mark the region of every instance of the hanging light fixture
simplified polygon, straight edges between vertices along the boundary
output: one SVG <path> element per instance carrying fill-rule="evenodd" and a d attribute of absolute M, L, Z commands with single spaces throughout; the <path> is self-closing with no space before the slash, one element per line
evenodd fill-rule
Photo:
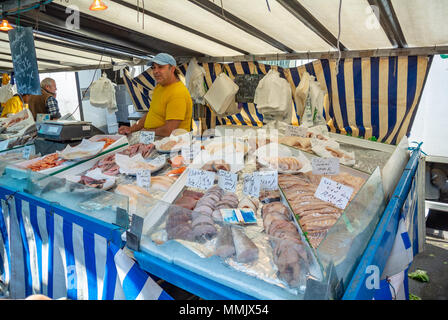
<path fill-rule="evenodd" d="M 13 28 L 9 23 L 7 19 L 2 19 L 0 26 L 0 30 L 3 31 L 7 31 L 13 29 Z"/>
<path fill-rule="evenodd" d="M 106 10 L 108 7 L 100 0 L 94 0 L 89 9 L 93 11 L 97 11 Z"/>

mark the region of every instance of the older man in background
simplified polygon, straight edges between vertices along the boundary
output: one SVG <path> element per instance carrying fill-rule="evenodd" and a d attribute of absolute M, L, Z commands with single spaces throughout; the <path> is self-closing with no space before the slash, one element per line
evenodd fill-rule
<path fill-rule="evenodd" d="M 50 114 L 50 119 L 52 120 L 59 119 L 61 116 L 56 98 L 56 93 L 57 89 L 55 80 L 51 78 L 46 78 L 41 81 L 41 95 L 31 95 L 24 97 L 25 103 L 28 103 L 29 108 L 33 115 L 35 120 L 38 113 L 46 114 Z"/>

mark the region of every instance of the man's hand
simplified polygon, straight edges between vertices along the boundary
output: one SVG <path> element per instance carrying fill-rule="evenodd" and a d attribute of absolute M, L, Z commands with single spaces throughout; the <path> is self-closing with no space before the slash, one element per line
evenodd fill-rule
<path fill-rule="evenodd" d="M 131 127 L 126 126 L 122 126 L 118 129 L 118 133 L 124 135 L 128 135 L 132 133 L 131 129 L 129 128 Z"/>

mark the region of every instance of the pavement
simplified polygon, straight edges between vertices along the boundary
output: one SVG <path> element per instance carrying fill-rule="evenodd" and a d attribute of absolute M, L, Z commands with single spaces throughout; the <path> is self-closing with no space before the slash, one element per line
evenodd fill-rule
<path fill-rule="evenodd" d="M 409 293 L 417 296 L 424 300 L 448 300 L 448 212 L 430 210 L 427 217 L 426 224 L 426 242 L 424 251 L 415 256 L 408 273 L 416 271 L 418 269 L 426 271 L 429 278 L 429 282 L 420 282 L 409 278 Z"/>

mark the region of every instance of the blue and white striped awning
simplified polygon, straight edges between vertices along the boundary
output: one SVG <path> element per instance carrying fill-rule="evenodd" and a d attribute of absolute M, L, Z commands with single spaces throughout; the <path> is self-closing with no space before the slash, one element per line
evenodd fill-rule
<path fill-rule="evenodd" d="M 142 299 L 161 300 L 172 299 L 163 289 L 122 250 L 113 235 L 117 230 L 91 221 L 87 223 L 82 219 L 76 218 L 69 212 L 59 209 L 55 210 L 49 205 L 21 194 L 10 196 L 11 192 L 0 187 L 1 210 L 0 221 L 0 280 L 9 287 L 9 297 L 13 299 L 21 299 L 34 294 L 42 294 L 54 299 L 65 298 L 76 300 L 137 300 Z"/>
<path fill-rule="evenodd" d="M 305 71 L 314 76 L 328 95 L 324 107 L 324 116 L 330 131 L 368 139 L 374 137 L 379 141 L 391 144 L 397 144 L 404 135 L 408 135 L 417 110 L 419 101 L 433 56 L 396 56 L 394 57 L 380 57 L 340 59 L 338 73 L 336 69 L 337 60 L 333 59 L 316 60 L 310 63 L 294 68 L 284 68 L 253 62 L 238 62 L 226 64 L 216 63 L 204 63 L 200 64 L 206 72 L 205 84 L 208 89 L 219 74 L 224 72 L 234 79 L 236 75 L 247 74 L 265 74 L 272 68 L 276 68 L 282 76 L 291 84 L 292 93 L 296 90 L 302 76 Z M 151 101 L 151 92 L 156 84 L 149 69 L 136 77 L 132 78 L 129 72 L 124 73 L 125 83 L 137 111 L 144 111 L 148 109 Z M 206 120 L 207 128 L 212 128 L 216 125 L 238 125 L 263 126 L 263 116 L 258 112 L 255 103 L 243 103 L 241 113 L 221 118 L 216 117 L 209 107 L 207 109 Z M 297 125 L 300 119 L 296 112 L 293 112 L 292 124 Z M 180 71 L 186 75 L 187 64 L 179 66 Z"/>

